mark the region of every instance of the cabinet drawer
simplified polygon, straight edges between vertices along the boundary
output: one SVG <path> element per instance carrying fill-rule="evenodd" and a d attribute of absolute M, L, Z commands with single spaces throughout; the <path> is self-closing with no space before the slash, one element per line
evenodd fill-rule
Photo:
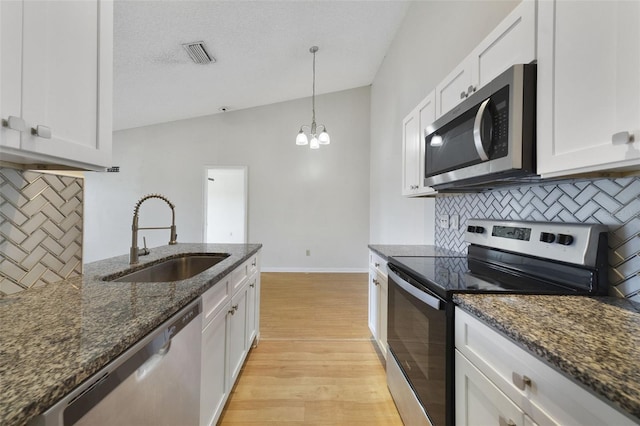
<path fill-rule="evenodd" d="M 455 310 L 455 347 L 506 395 L 519 406 L 539 425 L 600 425 L 604 424 L 627 425 L 636 424 L 624 415 L 591 393 L 487 325 L 459 308 Z"/>
<path fill-rule="evenodd" d="M 216 284 L 202 295 L 203 317 L 202 327 L 205 328 L 214 317 L 225 305 L 229 299 L 229 281 L 225 279 Z"/>
<path fill-rule="evenodd" d="M 249 276 L 253 274 L 258 270 L 259 266 L 259 256 L 257 252 L 255 255 L 251 256 L 251 258 L 247 261 L 248 265 L 248 276 Z"/>
<path fill-rule="evenodd" d="M 384 275 L 386 278 L 387 272 L 387 263 L 386 259 L 374 252 L 370 250 L 370 267 L 376 270 L 380 274 Z"/>

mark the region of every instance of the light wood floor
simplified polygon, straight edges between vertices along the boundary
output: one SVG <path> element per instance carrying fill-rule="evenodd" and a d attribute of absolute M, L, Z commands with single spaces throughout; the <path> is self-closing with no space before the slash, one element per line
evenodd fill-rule
<path fill-rule="evenodd" d="M 403 425 L 386 386 L 385 371 L 371 339 L 367 324 L 367 274 L 327 274 L 261 273 L 261 339 L 258 346 L 251 351 L 238 381 L 221 416 L 220 425 L 282 425 Z"/>

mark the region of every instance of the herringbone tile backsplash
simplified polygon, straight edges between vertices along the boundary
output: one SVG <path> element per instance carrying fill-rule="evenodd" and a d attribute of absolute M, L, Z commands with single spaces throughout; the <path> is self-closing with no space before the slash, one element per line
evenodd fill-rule
<path fill-rule="evenodd" d="M 609 226 L 609 277 L 612 295 L 631 298 L 640 302 L 640 178 L 630 178 L 566 181 L 560 183 L 507 190 L 456 196 L 437 196 L 435 207 L 436 216 L 443 214 L 459 214 L 460 225 L 457 230 L 436 228 L 435 241 L 437 245 L 457 251 L 466 251 L 464 236 L 467 220 L 471 218 L 481 218 L 605 224 Z"/>
<path fill-rule="evenodd" d="M 83 180 L 78 178 L 22 171 L 0 167 L 0 297 L 81 274 L 82 262 Z"/>

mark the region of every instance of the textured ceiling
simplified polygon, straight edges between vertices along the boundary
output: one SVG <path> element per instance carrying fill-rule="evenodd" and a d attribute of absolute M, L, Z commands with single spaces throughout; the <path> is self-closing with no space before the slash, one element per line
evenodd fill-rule
<path fill-rule="evenodd" d="M 408 8 L 407 1 L 321 1 L 317 0 L 273 1 L 216 0 L 202 1 L 148 1 L 116 0 L 114 31 L 114 129 L 118 130 L 218 113 L 221 106 L 234 110 L 311 96 L 312 58 L 309 47 L 316 44 L 321 48 L 316 56 L 316 93 L 321 94 L 367 85 L 371 83 Z M 216 59 L 216 63 L 205 65 L 193 64 L 181 44 L 193 41 L 204 41 L 208 50 Z"/>

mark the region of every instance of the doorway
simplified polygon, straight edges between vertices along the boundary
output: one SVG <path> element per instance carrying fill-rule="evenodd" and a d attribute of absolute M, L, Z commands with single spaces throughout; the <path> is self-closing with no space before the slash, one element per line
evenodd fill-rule
<path fill-rule="evenodd" d="M 205 208 L 204 239 L 205 243 L 247 243 L 247 176 L 248 172 L 246 166 L 230 166 L 226 167 L 216 166 L 206 166 L 205 171 Z"/>

